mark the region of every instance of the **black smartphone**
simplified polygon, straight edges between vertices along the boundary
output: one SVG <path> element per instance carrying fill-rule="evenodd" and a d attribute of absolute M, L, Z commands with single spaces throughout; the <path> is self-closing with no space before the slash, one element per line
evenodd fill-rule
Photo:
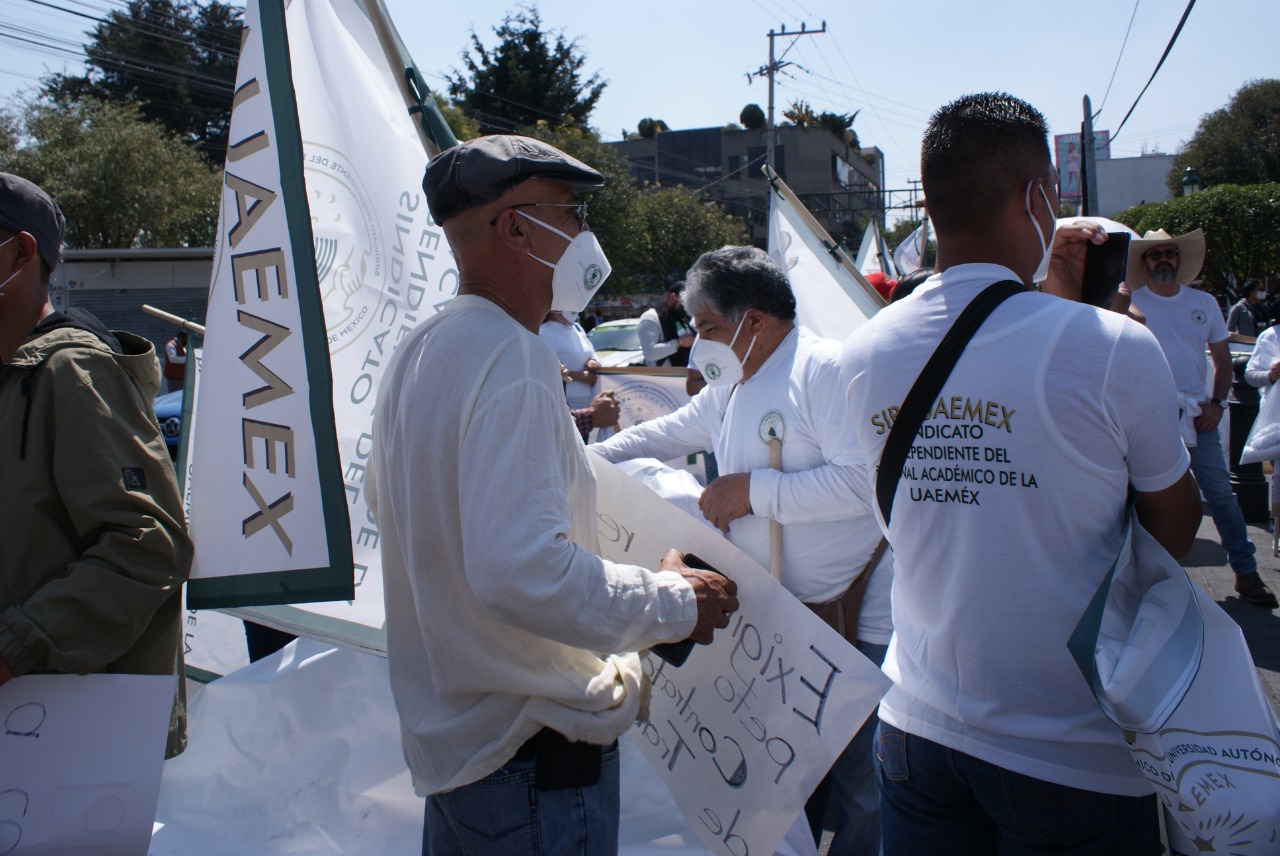
<path fill-rule="evenodd" d="M 673 666 L 678 667 L 685 662 L 697 643 L 691 637 L 677 642 L 657 644 L 650 648 L 651 653 L 657 656 Z M 694 554 L 688 553 L 683 556 L 684 564 L 689 567 L 710 571 L 725 576 L 715 568 Z"/>
<path fill-rule="evenodd" d="M 1081 295 L 1082 302 L 1103 308 L 1109 308 L 1119 286 L 1126 274 L 1130 235 L 1124 232 L 1109 232 L 1107 241 L 1101 245 L 1087 244 Z"/>

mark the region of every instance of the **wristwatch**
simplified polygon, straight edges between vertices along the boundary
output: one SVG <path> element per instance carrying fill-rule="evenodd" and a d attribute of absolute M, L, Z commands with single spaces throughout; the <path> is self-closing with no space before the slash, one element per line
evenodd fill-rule
<path fill-rule="evenodd" d="M 1221 409 L 1225 411 L 1227 406 L 1227 399 L 1216 399 L 1211 399 L 1211 402 L 1218 405 Z"/>

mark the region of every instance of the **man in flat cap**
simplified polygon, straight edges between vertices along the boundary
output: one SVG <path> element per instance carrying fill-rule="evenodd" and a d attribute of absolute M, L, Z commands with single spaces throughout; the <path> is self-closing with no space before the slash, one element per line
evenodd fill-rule
<path fill-rule="evenodd" d="M 0 514 L 5 532 L 0 539 L 0 683 L 29 673 L 116 673 L 182 675 L 181 586 L 188 576 L 192 555 L 174 472 L 151 405 L 161 383 L 154 348 L 149 341 L 123 331 L 110 331 L 84 311 L 55 312 L 48 297 L 49 278 L 59 262 L 64 223 L 60 209 L 42 189 L 20 177 L 0 172 Z M 182 678 L 177 679 L 167 750 L 171 757 L 186 745 Z"/>
<path fill-rule="evenodd" d="M 391 683 L 401 721 L 403 749 L 417 792 L 427 797 L 423 854 L 616 853 L 619 815 L 618 737 L 636 720 L 643 691 L 639 658 L 632 651 L 689 637 L 705 644 L 738 606 L 732 581 L 687 567 L 669 550 L 656 571 L 599 558 L 593 470 L 565 403 L 558 358 L 537 331 L 549 310 L 581 311 L 610 271 L 578 195 L 604 183 L 598 171 L 530 137 L 481 137 L 441 153 L 428 164 L 423 184 L 431 214 L 443 227 L 460 270 L 458 296 L 401 342 L 379 390 L 374 422 L 373 505 L 380 525 Z"/>
<path fill-rule="evenodd" d="M 1184 438 L 1190 450 L 1192 472 L 1205 498 L 1236 578 L 1234 587 L 1244 601 L 1270 609 L 1278 608 L 1277 598 L 1259 576 L 1254 546 L 1247 532 L 1245 520 L 1231 488 L 1218 429 L 1233 376 L 1226 324 L 1216 300 L 1209 294 L 1186 286 L 1199 275 L 1205 256 L 1204 233 L 1199 229 L 1175 238 L 1162 229 L 1148 232 L 1130 244 L 1126 282 L 1132 293 L 1131 304 L 1145 314 L 1147 326 L 1157 338 L 1173 373 L 1180 400 L 1184 425 Z M 1212 387 L 1206 390 L 1204 354 L 1207 346 L 1213 365 Z"/>

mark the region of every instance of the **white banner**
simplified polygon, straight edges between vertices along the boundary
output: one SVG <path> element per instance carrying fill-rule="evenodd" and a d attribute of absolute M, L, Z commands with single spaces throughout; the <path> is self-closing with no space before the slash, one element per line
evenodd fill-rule
<path fill-rule="evenodd" d="M 775 192 L 770 194 L 769 256 L 787 273 L 797 304 L 797 323 L 810 329 L 817 335 L 842 341 L 855 329 L 876 313 L 883 303 L 859 283 L 831 254 L 821 238 L 810 229 L 792 203 Z"/>
<path fill-rule="evenodd" d="M 26 675 L 0 685 L 0 830 L 0 854 L 45 854 L 92 853 L 108 856 L 130 856 L 146 852 L 159 795 L 162 764 L 175 685 L 173 676 L 99 675 Z"/>
<path fill-rule="evenodd" d="M 327 430 L 336 430 L 336 454 L 330 476 L 349 517 L 340 524 L 354 570 L 354 598 L 299 606 L 277 605 L 235 610 L 236 614 L 291 632 L 376 651 L 384 650 L 382 591 L 377 528 L 367 509 L 364 466 L 370 451 L 372 411 L 382 372 L 401 337 L 444 304 L 457 290 L 457 274 L 442 230 L 431 221 L 420 185 L 427 157 L 399 89 L 398 71 L 386 60 L 373 26 L 356 0 L 310 0 L 290 4 L 286 13 L 288 49 L 301 141 L 305 196 L 299 208 L 307 219 L 323 321 L 327 364 L 332 370 L 332 388 Z M 196 452 L 196 491 L 201 489 L 202 473 L 226 470 L 228 456 L 238 452 L 238 435 L 215 442 L 203 431 L 210 407 L 202 407 Z M 206 518 L 206 508 L 197 501 L 194 507 L 203 532 L 222 531 L 224 538 L 204 538 L 199 544 L 205 567 L 226 568 L 226 522 Z M 308 525 L 295 541 L 324 544 L 326 530 Z M 209 348 L 210 366 L 225 366 L 235 357 L 225 346 L 217 355 Z M 254 555 L 260 573 L 275 570 L 274 556 Z M 241 59 L 243 78 L 253 54 Z M 207 373 L 226 383 L 224 371 Z M 210 323 L 210 343 L 218 334 Z"/>
<path fill-rule="evenodd" d="M 654 568 L 668 547 L 695 554 L 736 581 L 741 606 L 727 629 L 718 631 L 711 645 L 697 647 L 682 666 L 676 668 L 653 656 L 646 657 L 645 670 L 654 685 L 648 718 L 632 731 L 632 738 L 663 778 L 691 827 L 715 854 L 772 853 L 803 808 L 805 801 L 890 686 L 882 672 L 783 588 L 761 566 L 721 536 L 596 457 L 600 514 L 598 532 L 604 557 Z"/>
<path fill-rule="evenodd" d="M 278 50 L 283 33 L 282 6 L 273 0 L 248 5 L 232 115 L 216 253 L 210 290 L 199 392 L 201 406 L 194 426 L 190 530 L 197 547 L 187 600 L 202 606 L 351 597 L 351 556 L 336 469 L 329 371 L 323 339 L 314 320 L 318 305 L 305 193 L 300 176 L 301 149 L 293 116 L 287 53 Z"/>

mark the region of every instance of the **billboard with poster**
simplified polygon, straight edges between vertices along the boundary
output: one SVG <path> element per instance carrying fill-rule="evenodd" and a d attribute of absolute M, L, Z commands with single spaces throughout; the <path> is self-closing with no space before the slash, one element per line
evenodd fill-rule
<path fill-rule="evenodd" d="M 1079 200 L 1081 196 L 1082 156 L 1081 133 L 1054 135 L 1055 144 L 1056 164 L 1060 178 L 1060 198 L 1065 201 L 1070 200 Z M 1109 131 L 1094 131 L 1094 150 L 1095 160 L 1106 160 L 1110 158 L 1110 142 Z"/>

